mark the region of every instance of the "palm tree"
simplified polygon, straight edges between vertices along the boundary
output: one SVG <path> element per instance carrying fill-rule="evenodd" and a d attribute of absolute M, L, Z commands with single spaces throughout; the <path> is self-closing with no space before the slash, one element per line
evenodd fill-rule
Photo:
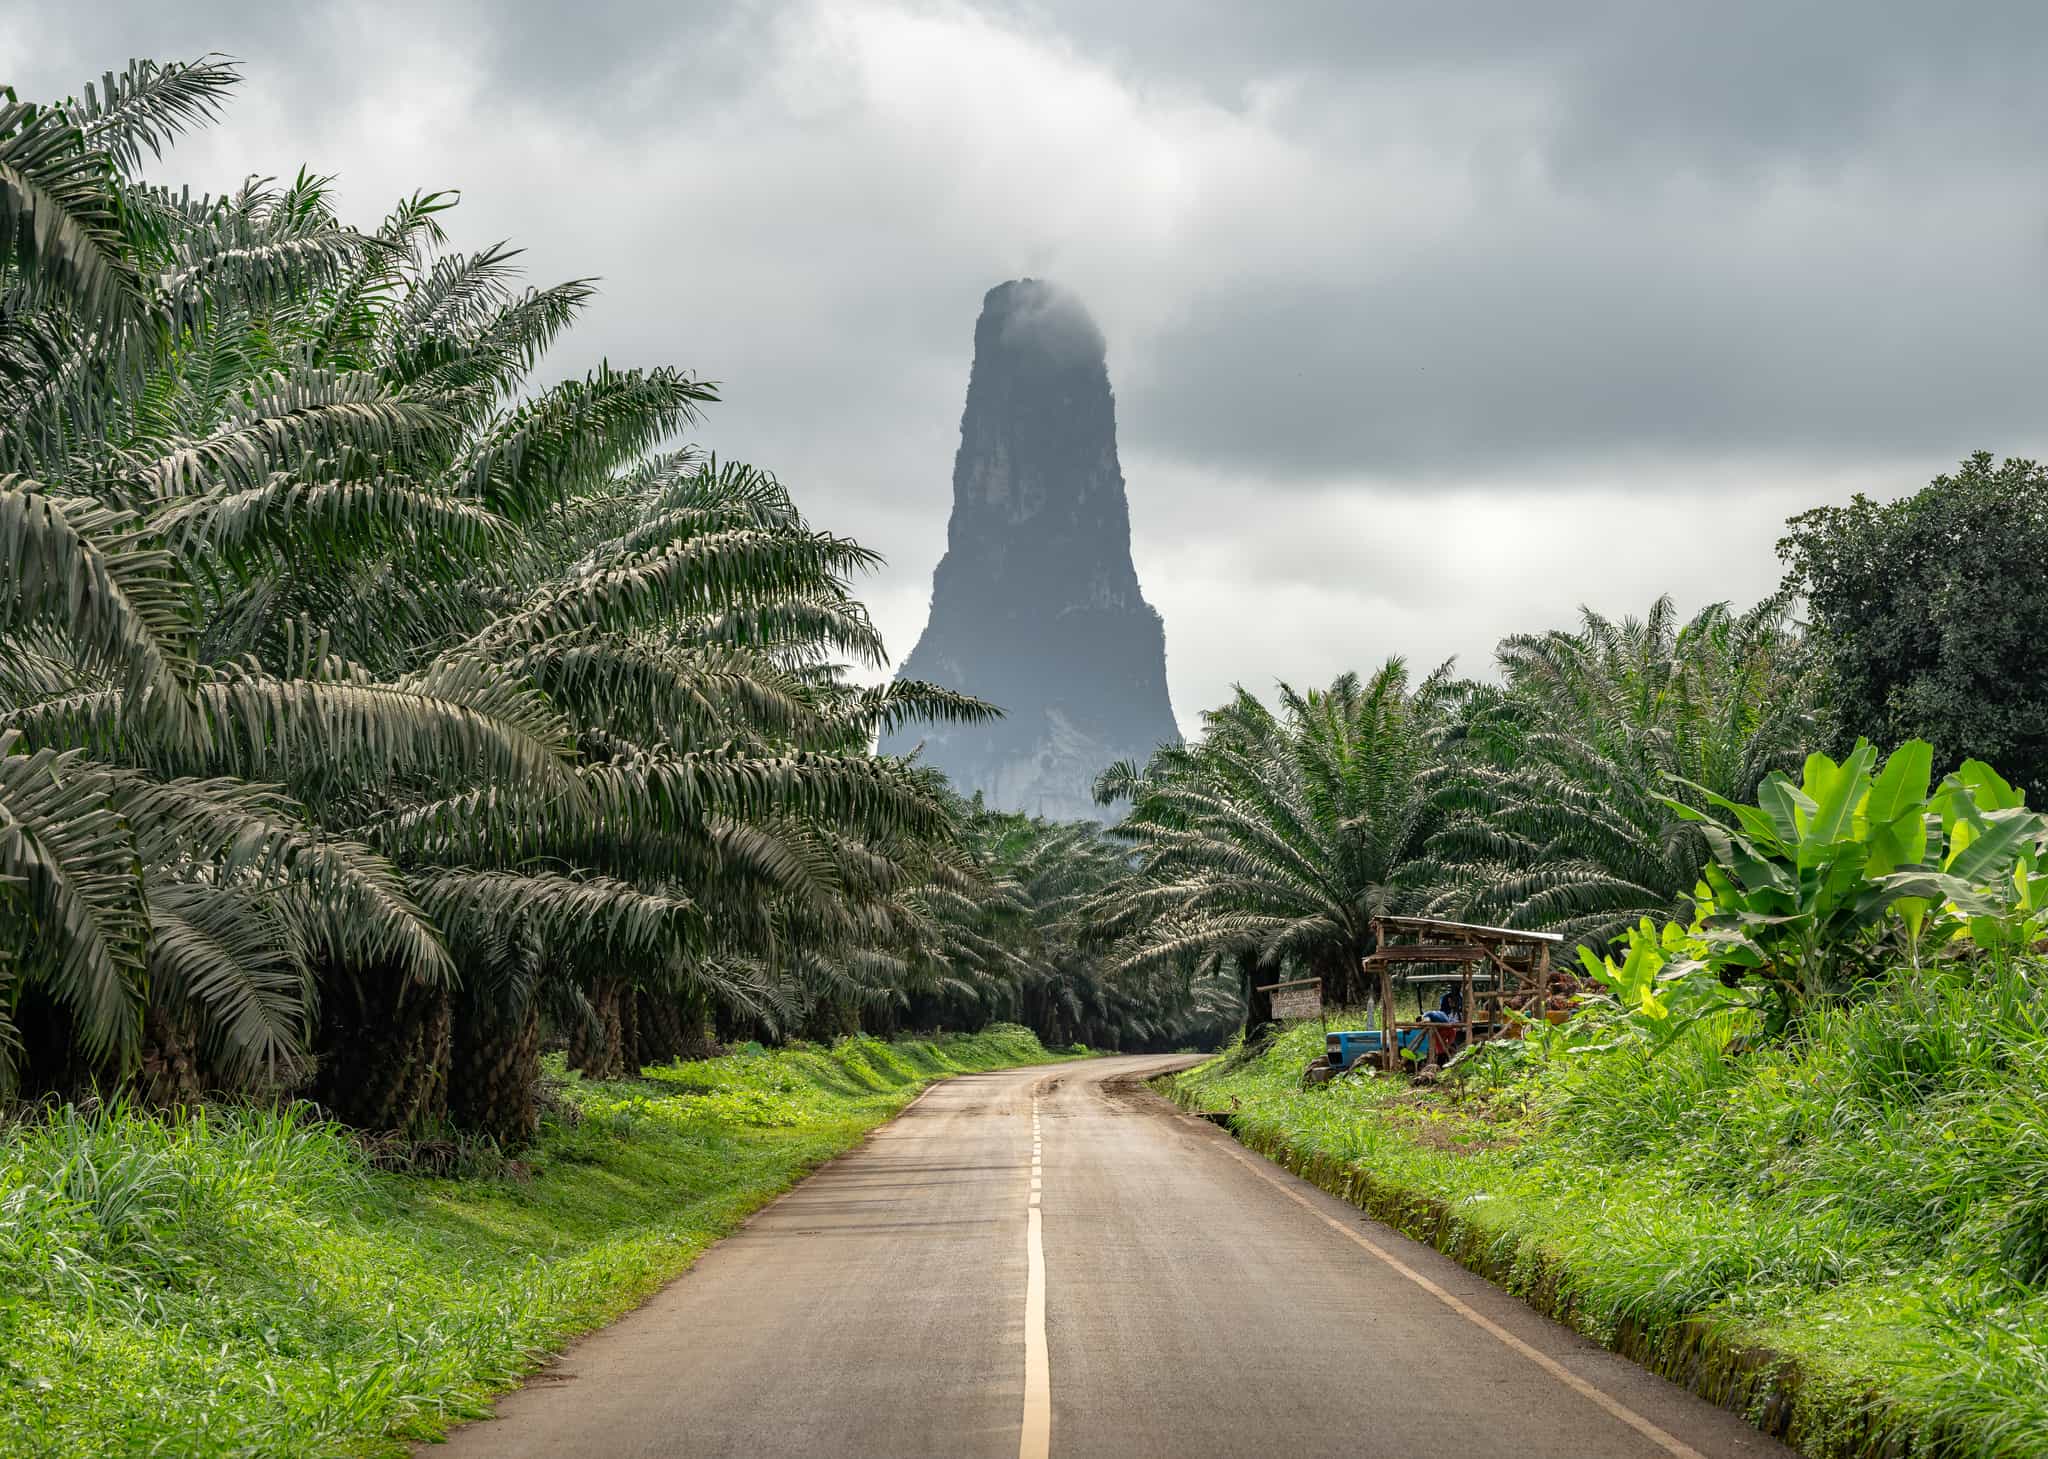
<path fill-rule="evenodd" d="M 451 973 L 445 953 L 391 869 L 359 846 L 321 835 L 277 790 L 220 772 L 219 761 L 273 758 L 283 746 L 261 723 L 280 686 L 260 673 L 203 671 L 198 604 L 158 515 L 190 479 L 351 433 L 373 437 L 405 422 L 333 390 L 241 401 L 237 427 L 189 450 L 166 389 L 185 345 L 266 311 L 280 294 L 334 277 L 365 245 L 309 203 L 310 183 L 281 193 L 254 188 L 210 204 L 133 184 L 123 170 L 189 120 L 210 116 L 235 75 L 211 60 L 181 68 L 139 63 L 82 102 L 0 107 L 0 277 L 0 539 L 11 588 L 1 608 L 0 863 L 15 892 L 1 912 L 18 952 L 0 999 L 0 1088 L 24 1068 L 39 1082 L 71 1082 L 88 1066 L 135 1067 L 145 1033 L 189 1020 L 206 1050 L 232 1070 L 279 1063 L 303 1034 L 303 950 L 319 944 L 435 980 Z M 515 726 L 478 723 L 476 745 L 516 758 L 522 748 Z M 385 756 L 401 762 L 419 745 L 392 743 Z"/>
<path fill-rule="evenodd" d="M 870 753 L 876 728 L 903 715 L 978 718 L 990 707 L 921 685 L 850 688 L 832 661 L 843 652 L 878 664 L 882 648 L 847 582 L 873 555 L 807 525 L 771 476 L 693 453 L 641 454 L 696 420 L 715 389 L 679 370 L 609 370 L 535 391 L 526 374 L 590 295 L 585 282 L 518 291 L 508 249 L 448 254 L 437 219 L 453 199 L 416 194 L 367 236 L 340 226 L 316 177 L 196 204 L 129 180 L 139 149 L 212 112 L 235 71 L 213 60 L 186 68 L 139 65 L 98 99 L 0 112 L 0 362 L 13 420 L 0 446 L 0 551 L 16 569 L 0 617 L 0 918 L 16 957 L 0 990 L 0 1074 L 52 1086 L 137 1070 L 148 1046 L 181 1045 L 162 1065 L 239 1078 L 317 1055 L 316 1091 L 338 1113 L 384 1128 L 455 1114 L 508 1139 L 530 1132 L 539 1011 L 555 1010 L 594 1069 L 634 1058 L 642 1006 L 701 1017 L 718 1000 L 771 1020 L 799 1014 L 824 949 L 853 956 L 878 938 L 877 911 L 954 838 L 954 818 L 933 776 Z"/>
<path fill-rule="evenodd" d="M 1396 657 L 1365 681 L 1346 673 L 1324 690 L 1300 693 L 1282 684 L 1277 714 L 1241 688 L 1233 702 L 1204 716 L 1205 734 L 1196 744 L 1161 749 L 1145 767 L 1116 766 L 1097 783 L 1097 800 L 1131 802 L 1115 832 L 1135 845 L 1144 875 L 1097 907 L 1103 926 L 1126 933 L 1121 966 L 1127 972 L 1186 960 L 1212 972 L 1226 969 L 1240 979 L 1251 1025 L 1267 1021 L 1269 1004 L 1254 988 L 1285 973 L 1322 978 L 1326 996 L 1343 1003 L 1361 996 L 1359 961 L 1371 951 L 1371 919 L 1415 909 L 1424 889 L 1416 868 L 1433 823 L 1427 776 L 1451 685 L 1444 670 L 1411 688 L 1406 666 Z"/>
<path fill-rule="evenodd" d="M 1235 989 L 1182 963 L 1120 971 L 1114 933 L 1106 929 L 1097 909 L 1138 875 L 1128 848 L 1093 823 L 1060 823 L 987 809 L 978 804 L 962 807 L 964 839 L 972 854 L 975 877 L 941 889 L 933 908 L 943 935 L 931 967 L 936 977 L 918 991 L 914 1016 L 928 1024 L 971 1024 L 997 1017 L 1022 1022 L 1054 1047 L 1079 1042 L 1099 1047 L 1141 1050 L 1214 1043 L 1236 1019 Z"/>
<path fill-rule="evenodd" d="M 1645 617 L 1612 621 L 1586 609 L 1578 631 L 1513 636 L 1500 644 L 1501 686 L 1469 686 L 1439 779 L 1448 822 L 1429 841 L 1434 911 L 1560 931 L 1587 945 L 1604 943 L 1644 916 L 1660 919 L 1681 913 L 1707 855 L 1696 828 L 1672 811 L 1668 797 L 1695 800 L 1698 786 L 1748 802 L 1767 773 L 1796 763 L 1811 740 L 1814 700 L 1803 646 L 1787 624 L 1788 602 L 1770 598 L 1743 613 L 1715 603 L 1681 624 L 1669 596 L 1658 599 Z"/>

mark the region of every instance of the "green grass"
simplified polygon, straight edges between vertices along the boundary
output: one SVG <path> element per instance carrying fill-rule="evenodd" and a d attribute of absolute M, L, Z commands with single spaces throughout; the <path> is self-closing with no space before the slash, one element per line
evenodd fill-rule
<path fill-rule="evenodd" d="M 347 1131 L 307 1119 L 303 1110 L 202 1109 L 162 1118 L 119 1107 L 86 1115 L 69 1108 L 0 1129 L 0 1456 L 310 1456 L 403 1454 L 403 1438 L 433 1436 L 450 1421 L 478 1415 L 549 1350 L 637 1305 L 748 1214 L 822 1161 L 851 1147 L 937 1076 L 1042 1061 L 1049 1057 L 1027 1030 L 1001 1028 L 929 1043 L 848 1039 L 829 1050 L 788 1050 L 651 1069 L 639 1081 L 564 1081 L 535 1148 L 481 1176 L 440 1180 L 373 1170 Z"/>
<path fill-rule="evenodd" d="M 1701 1029 L 1655 1058 L 1627 1045 L 1547 1060 L 1505 1045 L 1455 1085 L 1424 1089 L 1387 1076 L 1300 1090 L 1298 1073 L 1321 1044 L 1315 1025 L 1293 1028 L 1260 1058 L 1221 1059 L 1179 1078 L 1176 1096 L 1200 1109 L 1229 1111 L 1239 1136 L 1453 1254 L 1598 1338 L 1744 1408 L 1812 1455 L 1876 1454 L 1895 1435 L 1914 1434 L 1918 1453 L 2011 1456 L 2048 1454 L 2048 966 L 2028 964 L 1898 977 L 1861 1004 L 1816 1015 L 1797 1044 L 1729 1055 L 1722 1030 Z"/>

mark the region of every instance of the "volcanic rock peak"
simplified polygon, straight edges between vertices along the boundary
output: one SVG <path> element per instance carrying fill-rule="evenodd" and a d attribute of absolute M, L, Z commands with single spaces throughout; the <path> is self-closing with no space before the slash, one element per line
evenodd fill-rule
<path fill-rule="evenodd" d="M 945 770 L 964 794 L 979 790 L 993 806 L 1063 819 L 1100 818 L 1089 791 L 1098 772 L 1117 759 L 1145 760 L 1157 745 L 1179 738 L 1167 693 L 1162 622 L 1143 597 L 1131 559 L 1128 503 L 1116 448 L 1114 410 L 1102 333 L 1078 299 L 1046 282 L 1023 278 L 989 290 L 975 330 L 975 352 L 955 465 L 947 552 L 935 571 L 930 621 L 902 671 L 1002 704 L 1008 717 L 994 725 L 909 729 L 884 738 L 883 749 L 902 754 L 924 741 L 926 759 Z"/>

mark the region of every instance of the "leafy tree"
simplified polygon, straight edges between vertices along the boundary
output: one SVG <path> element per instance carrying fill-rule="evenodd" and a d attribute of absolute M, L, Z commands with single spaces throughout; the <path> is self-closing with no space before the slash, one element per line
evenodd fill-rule
<path fill-rule="evenodd" d="M 1918 736 L 1932 743 L 1937 774 L 1974 757 L 1994 764 L 2039 798 L 2048 787 L 2048 578 L 2048 471 L 2031 461 L 1978 452 L 1916 494 L 1884 504 L 1859 494 L 1849 505 L 1816 509 L 1794 518 L 1779 550 L 1787 565 L 1787 587 L 1804 596 L 1835 722 L 1834 739 L 1844 748 L 1860 735 L 1891 744 Z"/>

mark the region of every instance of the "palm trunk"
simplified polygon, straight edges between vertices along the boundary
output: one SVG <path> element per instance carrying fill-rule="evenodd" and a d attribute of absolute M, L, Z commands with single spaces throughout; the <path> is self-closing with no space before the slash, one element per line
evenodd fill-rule
<path fill-rule="evenodd" d="M 801 1037 L 817 1042 L 828 1044 L 839 1038 L 859 1033 L 862 1029 L 858 1011 L 852 1005 L 834 1000 L 826 1000 L 815 1005 L 805 1020 L 801 1030 Z"/>
<path fill-rule="evenodd" d="M 641 1056 L 645 1064 L 668 1064 L 680 1058 L 685 1039 L 685 1020 L 680 1002 L 674 995 L 643 991 L 636 995 Z"/>
<path fill-rule="evenodd" d="M 502 1148 L 515 1149 L 529 1143 L 537 1132 L 540 1027 L 538 1005 L 526 998 L 523 1008 L 512 1007 L 481 989 L 466 994 L 456 1012 L 452 1028 L 448 1101 L 450 1118 L 461 1127 L 495 1139 Z"/>
<path fill-rule="evenodd" d="M 1367 987 L 1361 963 L 1365 954 L 1355 947 L 1348 946 L 1333 953 L 1325 953 L 1313 958 L 1308 969 L 1309 975 L 1322 979 L 1322 993 L 1326 1008 L 1353 1008 L 1369 1001 L 1377 989 Z"/>
<path fill-rule="evenodd" d="M 321 1014 L 315 1041 L 317 1064 L 312 1097 L 338 1119 L 366 1130 L 417 1132 L 441 1122 L 447 1110 L 447 1073 L 450 1044 L 450 1000 L 445 989 L 423 987 L 395 970 L 372 970 L 360 976 L 326 968 L 321 979 Z"/>
<path fill-rule="evenodd" d="M 643 992 L 638 995 L 640 1057 L 645 1065 L 667 1064 L 682 1060 L 701 1059 L 711 1056 L 714 1046 L 707 1027 L 707 1010 L 699 996 Z"/>
<path fill-rule="evenodd" d="M 161 1109 L 194 1103 L 204 1094 L 204 1081 L 190 1031 L 159 1005 L 153 1004 L 146 1009 L 142 1055 L 135 1083 L 138 1097 L 145 1103 Z"/>
<path fill-rule="evenodd" d="M 619 979 L 606 977 L 594 980 L 587 994 L 595 1016 L 596 1027 L 580 1024 L 570 1036 L 568 1063 L 592 1079 L 613 1079 L 636 1073 L 640 1069 L 637 1006 L 633 989 Z"/>
<path fill-rule="evenodd" d="M 1278 1030 L 1278 1024 L 1273 1015 L 1271 993 L 1259 991 L 1259 985 L 1265 981 L 1254 953 L 1239 953 L 1238 963 L 1247 1008 L 1244 1041 L 1247 1048 L 1270 1039 Z"/>
<path fill-rule="evenodd" d="M 619 1036 L 617 1060 L 622 1076 L 638 1076 L 646 1061 L 643 1047 L 637 990 L 621 983 L 614 1000 L 619 1011 Z"/>

